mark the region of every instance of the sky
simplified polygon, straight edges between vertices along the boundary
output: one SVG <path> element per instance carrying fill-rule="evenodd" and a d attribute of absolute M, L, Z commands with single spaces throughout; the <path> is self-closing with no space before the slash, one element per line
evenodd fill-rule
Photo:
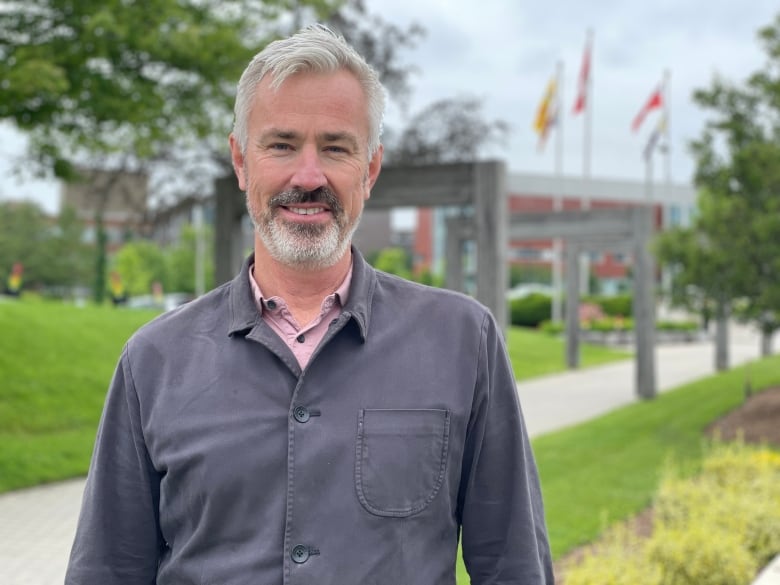
<path fill-rule="evenodd" d="M 562 172 L 575 177 L 583 175 L 584 115 L 571 115 L 588 28 L 592 30 L 591 177 L 643 181 L 646 169 L 641 154 L 660 112 L 652 112 L 636 134 L 631 131 L 631 121 L 669 71 L 669 172 L 674 183 L 689 183 L 695 166 L 687 145 L 701 133 L 707 115 L 691 101 L 693 90 L 708 87 L 716 75 L 737 84 L 766 64 L 766 56 L 756 37 L 758 29 L 772 23 L 780 10 L 777 0 L 657 0 L 651 2 L 632 0 L 553 0 L 532 2 L 520 0 L 365 0 L 368 11 L 403 27 L 416 22 L 426 28 L 426 35 L 415 47 L 402 49 L 401 60 L 417 69 L 411 78 L 412 94 L 406 112 L 391 102 L 386 121 L 388 126 L 400 128 L 406 120 L 436 100 L 461 96 L 480 98 L 486 120 L 501 120 L 511 125 L 507 143 L 492 146 L 484 155 L 504 160 L 510 172 L 555 173 L 556 134 L 551 134 L 543 151 L 531 126 L 542 95 L 559 62 L 563 63 Z M 24 161 L 24 139 L 8 125 L 0 123 L 0 200 L 32 198 L 53 214 L 58 210 L 59 187 L 54 181 L 31 178 Z M 657 177 L 667 174 L 659 158 L 654 171 Z"/>

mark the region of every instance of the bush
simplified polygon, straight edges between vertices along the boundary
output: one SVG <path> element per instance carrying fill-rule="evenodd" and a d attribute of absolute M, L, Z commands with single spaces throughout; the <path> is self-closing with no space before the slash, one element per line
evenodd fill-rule
<path fill-rule="evenodd" d="M 550 320 L 542 322 L 539 326 L 540 331 L 549 335 L 559 335 L 564 334 L 566 329 L 564 322 L 554 322 Z"/>
<path fill-rule="evenodd" d="M 633 320 L 629 318 L 613 317 L 607 317 L 607 318 L 595 320 L 587 323 L 582 324 L 582 329 L 600 332 L 627 331 L 633 331 Z"/>
<path fill-rule="evenodd" d="M 602 296 L 589 296 L 583 299 L 583 302 L 589 302 L 600 306 L 604 313 L 609 316 L 615 317 L 619 316 L 626 317 L 632 315 L 632 295 L 625 295 Z"/>
<path fill-rule="evenodd" d="M 532 293 L 524 297 L 510 300 L 510 321 L 513 326 L 532 327 L 537 327 L 543 322 L 551 318 L 552 308 L 552 301 L 550 296 L 539 293 Z"/>
<path fill-rule="evenodd" d="M 695 321 L 685 320 L 687 321 L 657 321 L 657 329 L 660 331 L 668 331 L 672 332 L 676 331 L 683 332 L 693 332 L 700 329 L 700 324 Z"/>
<path fill-rule="evenodd" d="M 750 447 L 739 442 L 730 444 L 716 444 L 704 460 L 701 473 L 695 478 L 682 478 L 668 471 L 659 489 L 654 508 L 654 528 L 652 537 L 643 543 L 622 537 L 611 536 L 580 564 L 567 570 L 566 585 L 623 585 L 626 575 L 642 575 L 633 582 L 651 585 L 743 585 L 755 577 L 756 573 L 780 551 L 780 454 L 764 448 Z"/>
<path fill-rule="evenodd" d="M 571 585 L 667 585 L 662 581 L 660 568 L 650 562 L 643 553 L 641 540 L 623 527 L 618 527 L 608 532 L 602 545 L 595 549 L 595 553 L 585 557 L 580 565 L 575 569 L 566 572 L 564 584 Z"/>
<path fill-rule="evenodd" d="M 755 576 L 758 567 L 745 548 L 741 546 L 740 535 L 724 531 L 714 533 L 703 523 L 692 522 L 687 527 L 674 529 L 666 528 L 657 529 L 648 543 L 646 551 L 648 560 L 660 569 L 662 576 L 661 582 L 665 585 L 746 585 Z"/>

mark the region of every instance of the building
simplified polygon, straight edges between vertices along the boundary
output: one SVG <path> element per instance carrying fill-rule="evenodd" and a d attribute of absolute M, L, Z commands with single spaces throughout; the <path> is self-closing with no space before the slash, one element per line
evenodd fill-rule
<path fill-rule="evenodd" d="M 148 177 L 145 173 L 124 171 L 109 171 L 79 168 L 80 180 L 62 183 L 60 208 L 72 207 L 84 225 L 84 240 L 89 243 L 93 243 L 97 240 L 96 227 L 96 218 L 101 216 L 107 239 L 109 253 L 115 251 L 126 241 L 134 236 L 147 234 L 150 227 L 148 216 Z"/>
<path fill-rule="evenodd" d="M 651 204 L 654 208 L 656 230 L 662 230 L 674 226 L 689 226 L 696 209 L 696 192 L 691 185 L 671 184 L 652 185 L 652 190 L 643 182 L 568 177 L 558 178 L 552 175 L 511 173 L 507 176 L 508 199 L 507 214 L 527 214 L 549 212 L 558 210 L 597 209 Z M 446 222 L 449 217 L 470 212 L 462 208 L 419 209 L 414 244 L 414 262 L 416 271 L 429 270 L 436 274 L 443 274 L 446 239 Z M 613 292 L 624 287 L 630 274 L 631 259 L 625 252 L 617 250 L 613 252 L 593 252 L 589 260 L 590 272 L 598 281 L 603 292 Z M 510 265 L 537 267 L 543 272 L 551 273 L 555 257 L 554 242 L 550 240 L 511 240 L 507 256 Z"/>

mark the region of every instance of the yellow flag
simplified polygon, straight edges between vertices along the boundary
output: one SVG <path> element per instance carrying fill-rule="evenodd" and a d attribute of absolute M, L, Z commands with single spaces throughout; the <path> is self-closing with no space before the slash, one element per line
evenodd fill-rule
<path fill-rule="evenodd" d="M 549 128 L 556 122 L 556 106 L 555 102 L 556 90 L 556 81 L 554 77 L 548 84 L 542 99 L 539 105 L 533 124 L 533 128 L 539 135 L 539 146 L 542 147 L 546 138 Z"/>

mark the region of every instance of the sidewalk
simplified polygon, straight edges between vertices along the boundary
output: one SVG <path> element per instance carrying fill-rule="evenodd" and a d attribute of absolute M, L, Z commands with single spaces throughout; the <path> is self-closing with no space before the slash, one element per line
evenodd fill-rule
<path fill-rule="evenodd" d="M 67 561 L 77 519 L 83 487 L 83 479 L 69 481 L 0 495 L 0 585 L 62 585 Z M 530 434 L 535 436 L 587 420 L 634 401 L 634 361 L 628 360 L 619 363 L 549 376 L 518 384 L 518 390 Z M 714 372 L 714 350 L 711 342 L 657 348 L 657 376 L 659 391 L 665 391 Z M 748 330 L 735 330 L 731 338 L 731 365 L 735 366 L 758 357 L 759 340 Z"/>

